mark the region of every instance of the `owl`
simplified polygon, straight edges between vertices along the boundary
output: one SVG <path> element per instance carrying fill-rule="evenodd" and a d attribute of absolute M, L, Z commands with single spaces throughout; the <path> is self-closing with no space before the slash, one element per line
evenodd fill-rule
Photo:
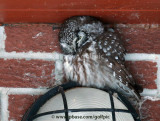
<path fill-rule="evenodd" d="M 138 88 L 139 86 L 136 85 L 134 80 L 132 76 L 125 67 L 124 63 L 125 61 L 124 57 L 125 53 L 125 49 L 123 45 L 122 40 L 118 33 L 113 30 L 114 29 L 110 30 L 104 31 L 104 28 L 100 25 L 104 25 L 100 22 L 94 22 L 94 24 L 99 24 L 96 26 L 98 26 L 102 27 L 102 28 L 97 31 L 96 27 L 93 27 L 95 30 L 90 31 L 90 27 L 89 30 L 86 27 L 84 33 L 85 35 L 81 38 L 85 37 L 85 39 L 83 40 L 72 33 L 73 35 L 71 38 L 69 33 L 65 33 L 66 37 L 65 40 L 62 39 L 64 36 L 60 35 L 61 39 L 60 38 L 60 44 L 62 44 L 62 49 L 63 51 L 68 50 L 62 54 L 58 54 L 57 52 L 58 58 L 56 61 L 56 77 L 57 81 L 63 82 L 64 80 L 69 81 L 73 81 L 77 82 L 82 85 L 91 87 L 102 88 L 109 88 L 117 91 L 124 95 L 131 103 L 136 105 L 140 100 L 140 96 Z M 76 37 L 76 42 L 81 43 L 79 46 L 74 47 L 74 42 Z M 67 20 L 67 22 L 77 21 L 79 17 L 76 19 L 71 18 L 71 21 Z M 63 28 L 60 30 L 67 30 L 68 26 L 64 26 L 67 28 Z M 69 31 L 73 32 L 78 29 L 74 29 Z M 67 41 L 65 46 L 63 46 L 63 45 L 65 41 Z M 87 23 L 88 25 L 88 20 L 87 22 L 82 24 L 81 27 L 82 25 Z M 95 32 L 93 35 L 92 36 L 92 32 Z M 69 41 L 67 40 L 66 39 L 67 38 L 69 38 Z M 82 43 L 78 41 L 83 41 Z M 60 34 L 62 33 L 64 32 L 60 32 Z M 69 23 L 66 24 L 69 25 Z M 68 46 L 70 47 L 65 47 Z"/>

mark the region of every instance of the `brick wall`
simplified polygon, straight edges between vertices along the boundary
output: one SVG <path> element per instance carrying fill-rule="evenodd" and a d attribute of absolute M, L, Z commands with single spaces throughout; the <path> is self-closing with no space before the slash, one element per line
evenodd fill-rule
<path fill-rule="evenodd" d="M 52 87 L 54 84 L 54 58 L 53 53 L 56 51 L 60 52 L 58 41 L 58 29 L 52 30 L 53 24 L 14 24 L 10 25 L 0 26 L 0 100 L 1 98 L 0 107 L 0 115 L 1 121 L 20 121 L 22 117 L 25 112 L 38 97 L 46 92 L 48 87 Z M 160 120 L 160 80 L 160 30 L 159 25 L 115 25 L 120 32 L 124 39 L 124 42 L 127 50 L 126 61 L 126 65 L 138 83 L 144 87 L 144 90 L 142 94 L 143 100 L 142 106 L 140 110 L 141 112 L 142 121 L 156 121 Z"/>

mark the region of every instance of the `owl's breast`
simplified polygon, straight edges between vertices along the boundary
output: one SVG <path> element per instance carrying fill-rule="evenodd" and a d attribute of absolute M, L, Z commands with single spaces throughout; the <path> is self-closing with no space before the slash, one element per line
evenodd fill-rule
<path fill-rule="evenodd" d="M 64 66 L 66 77 L 71 80 L 75 81 L 83 85 L 88 86 L 93 86 L 102 88 L 103 87 L 107 85 L 110 85 L 110 87 L 114 86 L 113 84 L 115 79 L 116 79 L 113 75 L 111 70 L 112 69 L 107 66 L 105 66 L 109 64 L 109 63 L 106 59 L 97 54 L 95 46 L 96 43 L 93 42 L 93 43 L 81 52 L 77 55 L 71 58 L 68 56 L 67 55 L 64 62 Z"/>

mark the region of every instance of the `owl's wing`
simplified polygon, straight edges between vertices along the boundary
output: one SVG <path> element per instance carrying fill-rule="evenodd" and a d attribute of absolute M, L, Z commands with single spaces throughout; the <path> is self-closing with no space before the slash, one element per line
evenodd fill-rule
<path fill-rule="evenodd" d="M 137 85 L 134 80 L 132 76 L 128 71 L 123 64 L 119 64 L 116 60 L 111 57 L 107 57 L 108 62 L 104 64 L 106 65 L 104 66 L 107 66 L 108 67 L 110 71 L 109 73 L 115 77 L 118 81 L 117 82 L 117 86 L 120 88 L 116 89 L 120 92 L 122 92 L 122 94 L 128 95 L 129 98 L 130 96 L 134 99 L 133 100 L 137 99 L 138 101 L 141 97 L 139 93 L 142 89 L 140 87 L 138 90 Z M 106 68 L 104 67 L 100 67 L 104 69 Z"/>
<path fill-rule="evenodd" d="M 122 40 L 118 33 L 113 31 L 111 32 L 112 31 L 108 31 L 102 34 L 98 37 L 97 36 L 96 42 L 97 40 L 97 49 L 99 49 L 98 51 L 102 52 L 100 53 L 105 57 L 103 58 L 111 57 L 117 61 L 118 63 L 123 64 L 124 64 L 125 58 L 124 59 L 125 52 L 125 48 L 124 48 Z"/>
<path fill-rule="evenodd" d="M 115 32 L 109 32 L 109 31 L 99 36 L 96 41 L 97 44 L 95 44 L 96 52 L 97 52 L 99 56 L 100 54 L 102 58 L 106 59 L 106 62 L 108 59 L 108 63 L 105 63 L 108 65 L 104 65 L 109 67 L 107 68 L 111 68 L 113 75 L 115 75 L 118 80 L 123 80 L 123 84 L 124 83 L 127 85 L 133 85 L 133 87 L 135 86 L 135 82 L 133 78 L 126 68 L 125 68 L 124 64 L 125 60 L 124 56 L 125 54 L 125 49 L 123 45 L 122 41 L 118 34 Z"/>
<path fill-rule="evenodd" d="M 85 58 L 87 54 L 88 55 L 91 56 L 88 58 L 92 58 L 92 63 L 98 61 L 99 67 L 102 70 L 104 70 L 104 74 L 106 73 L 105 69 L 107 69 L 107 72 L 113 75 L 120 83 L 123 88 L 123 86 L 130 89 L 134 91 L 133 93 L 139 97 L 139 94 L 137 88 L 136 90 L 136 85 L 134 80 L 132 76 L 125 67 L 124 64 L 125 59 L 124 58 L 125 52 L 125 48 L 124 48 L 121 40 L 117 34 L 113 32 L 106 32 L 101 35 L 94 41 L 90 41 L 84 44 L 82 48 L 80 50 L 78 54 L 78 56 L 81 58 Z M 93 59 L 95 55 L 100 59 L 96 60 L 98 59 Z"/>

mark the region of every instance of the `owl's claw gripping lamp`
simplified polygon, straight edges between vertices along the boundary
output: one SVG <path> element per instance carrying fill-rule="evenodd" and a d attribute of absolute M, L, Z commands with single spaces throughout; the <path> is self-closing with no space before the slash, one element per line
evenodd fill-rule
<path fill-rule="evenodd" d="M 96 121 L 94 120 L 101 121 L 140 121 L 139 117 L 135 110 L 127 100 L 123 96 L 116 92 L 112 90 L 103 90 L 94 88 L 82 87 L 78 84 L 74 82 L 68 82 L 68 83 L 55 87 L 39 98 L 31 107 L 26 113 L 23 118 L 22 121 L 77 121 Z M 113 96 L 115 94 L 118 96 Z"/>

